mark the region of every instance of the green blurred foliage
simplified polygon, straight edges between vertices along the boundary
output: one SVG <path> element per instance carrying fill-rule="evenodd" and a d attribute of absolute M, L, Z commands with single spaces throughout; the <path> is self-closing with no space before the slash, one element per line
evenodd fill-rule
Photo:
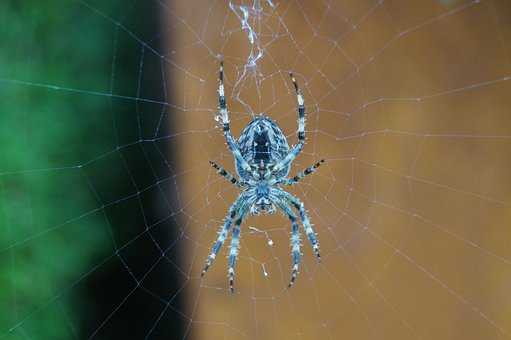
<path fill-rule="evenodd" d="M 109 96 L 93 96 L 82 93 L 81 89 L 109 93 L 114 35 L 113 25 L 78 2 L 26 0 L 28 1 L 0 1 L 0 35 L 2 39 L 0 52 L 0 200 L 0 337 L 8 339 L 66 339 L 79 337 L 81 313 L 87 305 L 77 292 L 80 279 L 101 260 L 101 254 L 112 254 L 112 243 L 109 233 L 109 226 L 96 193 L 81 165 L 116 146 Z M 46 84 L 75 89 L 72 91 L 59 91 Z M 111 180 L 106 172 L 102 181 Z"/>

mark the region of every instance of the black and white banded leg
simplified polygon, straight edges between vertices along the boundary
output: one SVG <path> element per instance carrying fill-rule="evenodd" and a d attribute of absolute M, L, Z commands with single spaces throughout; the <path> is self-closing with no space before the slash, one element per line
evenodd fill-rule
<path fill-rule="evenodd" d="M 214 261 L 219 251 L 226 239 L 232 224 L 232 222 L 235 216 L 235 210 L 229 214 L 226 218 L 224 224 L 219 230 L 217 239 L 213 246 L 209 255 L 206 260 L 205 265 L 201 273 L 201 277 L 204 276 L 211 265 Z"/>
<path fill-rule="evenodd" d="M 305 141 L 305 112 L 304 99 L 301 91 L 297 83 L 296 79 L 292 73 L 289 73 L 294 86 L 297 98 L 298 110 L 298 143 L 294 146 L 291 149 L 286 156 L 275 165 L 272 170 L 274 173 L 279 171 L 286 167 L 296 158 L 303 148 Z"/>
<path fill-rule="evenodd" d="M 234 293 L 234 286 L 235 266 L 237 259 L 239 251 L 240 241 L 240 226 L 243 220 L 245 214 L 241 214 L 238 218 L 235 223 L 235 225 L 233 229 L 231 241 L 229 254 L 228 261 L 228 270 L 229 288 L 231 293 Z"/>
<path fill-rule="evenodd" d="M 201 277 L 204 276 L 207 271 L 211 265 L 214 261 L 218 253 L 226 239 L 233 223 L 234 219 L 244 211 L 246 211 L 246 198 L 243 194 L 238 197 L 238 199 L 230 206 L 228 214 L 226 217 L 223 226 L 221 226 L 219 230 L 217 239 L 213 245 L 210 253 L 206 260 L 205 265 L 201 273 Z"/>
<path fill-rule="evenodd" d="M 212 167 L 216 169 L 218 174 L 221 176 L 225 177 L 227 180 L 238 187 L 242 188 L 244 185 L 243 183 L 239 181 L 230 173 L 221 166 L 217 164 L 217 163 L 213 161 L 209 161 Z"/>
<path fill-rule="evenodd" d="M 299 266 L 301 259 L 301 242 L 300 238 L 299 227 L 296 216 L 288 205 L 284 203 L 280 204 L 281 209 L 285 212 L 291 223 L 291 235 L 290 239 L 291 245 L 291 256 L 292 260 L 291 277 L 289 282 L 288 287 L 292 287 L 294 285 L 296 278 L 298 274 Z"/>
<path fill-rule="evenodd" d="M 292 178 L 284 180 L 282 183 L 286 185 L 292 185 L 297 183 L 306 176 L 315 172 L 317 168 L 321 166 L 321 165 L 326 161 L 322 159 L 311 166 L 298 173 L 297 175 Z"/>
<path fill-rule="evenodd" d="M 242 156 L 239 148 L 237 143 L 231 133 L 230 128 L 230 122 L 229 115 L 226 102 L 224 84 L 223 79 L 224 81 L 223 61 L 220 62 L 218 96 L 219 94 L 219 116 L 222 123 L 223 131 L 227 144 L 229 148 L 236 160 L 245 171 L 249 172 L 253 171 L 248 163 Z"/>
<path fill-rule="evenodd" d="M 320 249 L 319 248 L 319 243 L 317 239 L 317 235 L 313 228 L 312 223 L 311 225 L 310 219 L 306 211 L 303 203 L 297 198 L 291 194 L 284 191 L 282 191 L 286 201 L 292 204 L 295 209 L 299 212 L 304 228 L 305 233 L 310 243 L 313 250 L 318 261 L 321 261 Z"/>
<path fill-rule="evenodd" d="M 297 98 L 298 108 L 298 140 L 303 143 L 305 139 L 305 109 L 303 96 L 301 91 L 298 86 L 296 79 L 292 73 L 290 73 L 290 76 L 294 86 Z"/>

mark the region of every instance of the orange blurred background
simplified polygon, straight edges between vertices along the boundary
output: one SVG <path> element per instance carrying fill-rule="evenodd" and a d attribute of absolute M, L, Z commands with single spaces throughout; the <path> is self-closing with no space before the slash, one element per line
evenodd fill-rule
<path fill-rule="evenodd" d="M 187 231 L 181 245 L 190 279 L 186 287 L 190 336 L 194 339 L 496 339 L 511 337 L 511 227 L 511 180 L 511 121 L 509 109 L 511 105 L 511 4 L 508 0 L 482 1 L 444 1 L 418 0 L 368 1 L 364 0 L 306 1 L 258 2 L 263 10 L 250 12 L 263 56 L 257 61 L 257 68 L 245 68 L 251 46 L 238 18 L 227 2 L 191 0 L 172 3 L 164 16 L 176 66 L 169 66 L 171 90 L 176 106 L 173 140 L 180 154 L 180 198 L 186 203 L 180 215 Z M 324 157 L 327 164 L 290 190 L 304 201 L 319 236 L 323 261 L 318 265 L 304 236 L 302 269 L 293 289 L 286 289 L 290 274 L 289 221 L 281 215 L 250 217 L 243 223 L 241 251 L 236 271 L 235 294 L 229 294 L 227 286 L 226 244 L 203 280 L 199 274 L 227 210 L 239 191 L 211 170 L 207 160 L 214 160 L 233 173 L 233 159 L 214 118 L 217 105 L 217 76 L 220 54 L 226 66 L 226 93 L 235 137 L 255 114 L 265 113 L 278 122 L 292 143 L 296 143 L 296 100 L 287 73 L 293 70 L 304 93 L 307 110 L 306 147 L 293 164 L 292 174 Z M 268 234 L 250 231 L 251 225 Z M 267 236 L 275 243 L 269 247 Z"/>

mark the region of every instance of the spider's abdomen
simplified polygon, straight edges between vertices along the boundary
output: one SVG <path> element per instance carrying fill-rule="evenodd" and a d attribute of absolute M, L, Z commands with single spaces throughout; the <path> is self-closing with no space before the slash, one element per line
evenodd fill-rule
<path fill-rule="evenodd" d="M 267 165 L 270 161 L 270 150 L 268 138 L 268 131 L 256 132 L 254 139 L 254 146 L 253 150 L 254 154 L 254 161 L 257 163 L 263 162 Z"/>
<path fill-rule="evenodd" d="M 267 117 L 261 116 L 253 119 L 244 129 L 238 140 L 238 144 L 243 158 L 251 165 L 259 166 L 262 162 L 265 166 L 269 164 L 274 164 L 286 156 L 289 151 L 289 147 L 286 138 L 278 125 Z M 236 163 L 236 168 L 239 175 L 243 178 L 250 176 Z M 280 172 L 277 176 L 287 176 L 289 170 L 289 166 Z"/>

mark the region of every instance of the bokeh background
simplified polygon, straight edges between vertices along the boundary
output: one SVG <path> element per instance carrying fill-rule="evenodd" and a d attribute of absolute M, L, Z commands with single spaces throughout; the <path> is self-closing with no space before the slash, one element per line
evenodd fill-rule
<path fill-rule="evenodd" d="M 155 3 L 114 1 L 51 1 L 1 1 L 0 6 L 0 24 L 3 40 L 0 50 L 0 138 L 2 143 L 0 162 L 0 339 L 144 339 L 164 305 L 172 302 L 178 311 L 182 309 L 180 299 L 174 294 L 181 286 L 173 264 L 177 256 L 170 251 L 163 253 L 176 239 L 179 230 L 169 204 L 173 201 L 171 147 L 163 136 L 167 136 L 170 123 L 164 106 L 137 99 L 146 96 L 163 102 L 164 94 L 160 57 L 145 56 L 141 40 L 162 51 L 165 45 Z M 183 328 L 180 317 L 170 311 L 157 328 L 168 338 L 179 338 Z"/>
<path fill-rule="evenodd" d="M 511 299 L 507 291 L 511 280 L 511 159 L 510 81 L 511 77 L 511 2 L 504 0 L 457 1 L 431 0 L 240 1 L 52 1 L 7 1 L 0 3 L 0 26 L 4 43 L 0 47 L 0 228 L 0 339 L 503 339 L 511 337 Z M 303 264 L 295 288 L 286 289 L 290 274 L 289 221 L 281 215 L 250 217 L 244 223 L 234 294 L 228 294 L 226 258 L 219 256 L 204 278 L 199 275 L 219 226 L 239 191 L 211 170 L 208 161 L 213 159 L 233 172 L 233 161 L 216 121 L 218 60 L 226 64 L 226 92 L 235 136 L 256 114 L 265 113 L 278 122 L 292 143 L 296 142 L 296 99 L 287 74 L 293 70 L 303 90 L 307 108 L 307 145 L 293 166 L 293 173 L 324 157 L 326 164 L 290 191 L 305 201 L 320 240 L 323 261 L 318 265 L 305 239 L 303 243 Z"/>

